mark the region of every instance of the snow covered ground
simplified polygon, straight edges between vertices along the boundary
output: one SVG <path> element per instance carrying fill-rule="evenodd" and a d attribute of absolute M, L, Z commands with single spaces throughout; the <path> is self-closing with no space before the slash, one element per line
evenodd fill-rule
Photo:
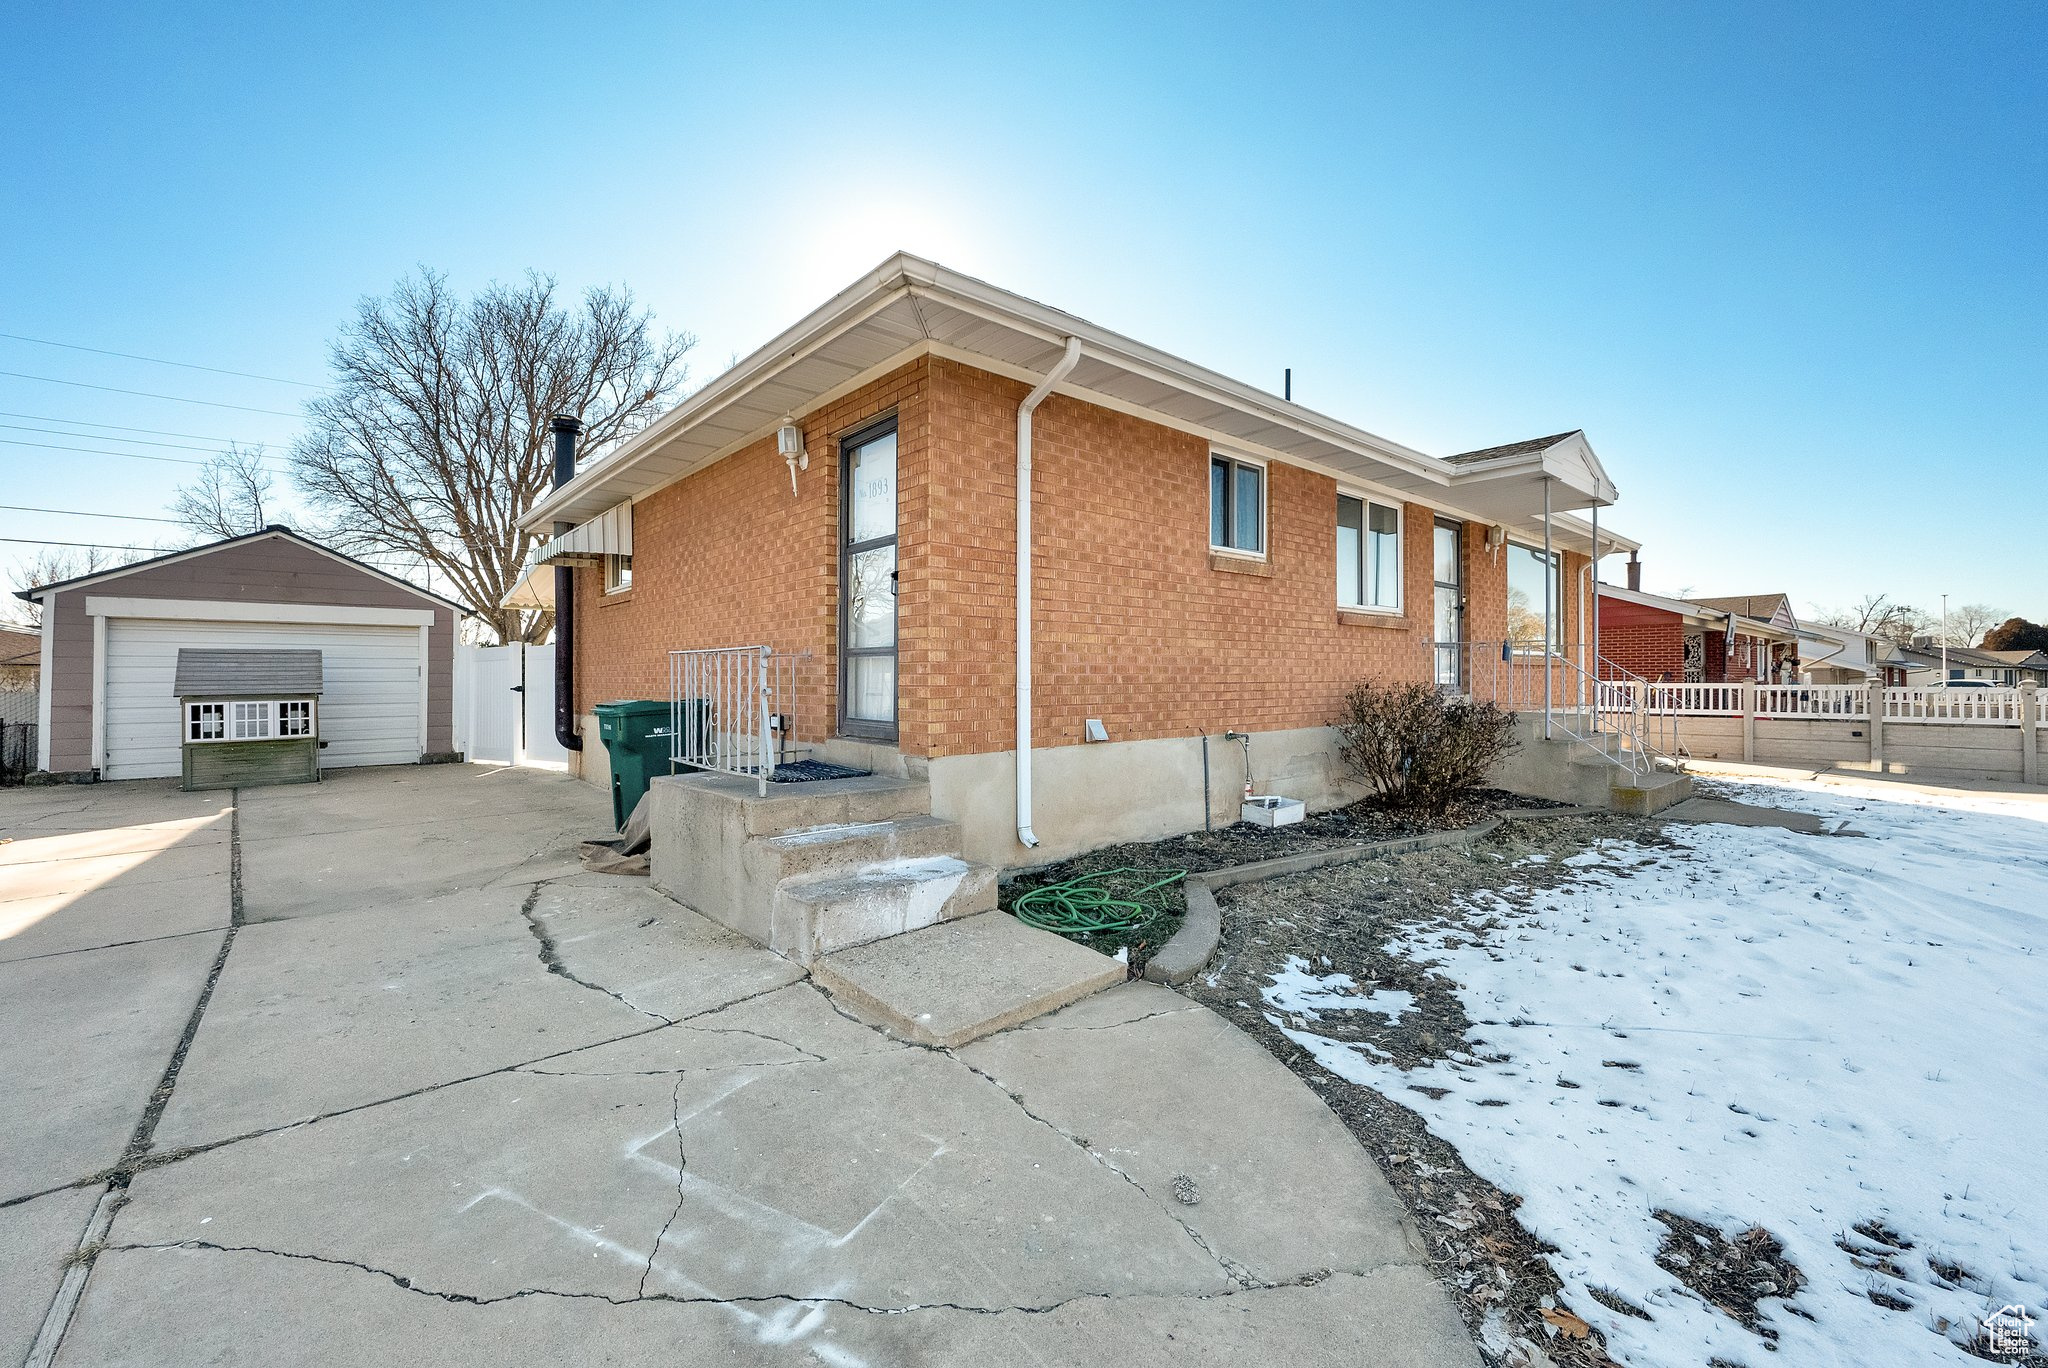
<path fill-rule="evenodd" d="M 2048 805 L 1986 795 L 1925 796 L 1895 787 L 1760 783 L 1731 786 L 1744 801 L 1812 811 L 1862 837 L 1715 826 L 1671 827 L 1678 851 L 1613 843 L 1575 861 L 1583 877 L 1532 896 L 1493 898 L 1507 927 L 1476 947 L 1442 931 L 1413 933 L 1406 951 L 1457 983 L 1482 1047 L 1472 1056 L 1403 1073 L 1370 1050 L 1314 1034 L 1315 1019 L 1336 1011 L 1398 1012 L 1407 1004 L 1386 992 L 1367 1002 L 1341 974 L 1319 977 L 1300 959 L 1267 990 L 1275 1022 L 1333 1072 L 1413 1106 L 1480 1176 L 1526 1199 L 1518 1219 L 1561 1251 L 1552 1256 L 1569 1308 L 1595 1325 L 1624 1364 L 1701 1368 L 1711 1357 L 1746 1365 L 1982 1364 L 1959 1347 L 2001 1306 L 2024 1304 L 2048 1341 Z M 1807 1281 L 1792 1303 L 1763 1303 L 1778 1351 L 1697 1297 L 1653 1261 L 1666 1228 L 1651 1216 L 1659 1208 L 1735 1233 L 1759 1224 L 1777 1236 Z M 1852 1229 L 1875 1219 L 1906 1238 L 1910 1250 L 1888 1250 Z M 1650 1313 L 1648 1322 L 1611 1311 L 1589 1292 L 1609 1288 Z M 1449 1089 L 1432 1101 L 1409 1084 Z M 1886 1309 L 1871 1292 L 1911 1307 Z"/>

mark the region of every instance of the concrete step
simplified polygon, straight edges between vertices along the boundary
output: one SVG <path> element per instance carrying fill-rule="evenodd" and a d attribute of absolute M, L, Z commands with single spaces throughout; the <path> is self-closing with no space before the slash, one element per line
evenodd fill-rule
<path fill-rule="evenodd" d="M 811 965 L 812 980 L 855 1013 L 914 1043 L 950 1048 L 1020 1024 L 1126 980 L 1125 965 L 1048 932 L 1028 927 L 1005 913 L 991 911 L 825 956 Z"/>
<path fill-rule="evenodd" d="M 746 856 L 756 867 L 753 875 L 770 887 L 792 878 L 809 878 L 833 873 L 850 874 L 870 865 L 904 859 L 921 859 L 960 854 L 961 833 L 957 823 L 923 814 L 913 814 L 884 820 L 833 824 L 787 831 L 774 836 L 749 838 Z"/>
<path fill-rule="evenodd" d="M 926 858 L 883 861 L 847 874 L 786 880 L 775 887 L 772 898 L 769 948 L 808 966 L 833 952 L 932 926 L 941 922 L 987 912 L 996 906 L 996 870 L 947 855 Z"/>
<path fill-rule="evenodd" d="M 1612 810 L 1629 815 L 1648 816 L 1662 812 L 1692 797 L 1694 791 L 1691 779 L 1684 774 L 1662 771 L 1642 776 L 1633 776 L 1617 771 L 1617 777 L 1611 785 L 1608 804 Z"/>

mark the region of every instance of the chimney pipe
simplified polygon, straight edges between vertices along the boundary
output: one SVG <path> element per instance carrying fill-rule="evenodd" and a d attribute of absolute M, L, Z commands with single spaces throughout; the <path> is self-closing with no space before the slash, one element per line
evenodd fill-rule
<path fill-rule="evenodd" d="M 584 745 L 577 731 L 574 703 L 574 591 L 572 567 L 559 564 L 555 569 L 555 657 L 555 707 L 554 728 L 557 741 L 567 750 L 580 751 Z M 583 426 L 576 416 L 556 413 L 549 422 L 554 441 L 553 487 L 559 489 L 574 478 L 576 442 Z M 554 529 L 557 536 L 571 529 L 570 523 L 556 522 Z"/>
<path fill-rule="evenodd" d="M 1632 551 L 1626 568 L 1627 574 L 1627 586 L 1630 591 L 1641 592 L 1641 566 L 1636 553 Z"/>

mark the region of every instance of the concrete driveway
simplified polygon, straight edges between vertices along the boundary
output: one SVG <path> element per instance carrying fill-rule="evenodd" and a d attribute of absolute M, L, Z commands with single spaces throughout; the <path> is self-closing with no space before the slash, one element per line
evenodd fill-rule
<path fill-rule="evenodd" d="M 0 1363 L 118 1364 L 435 1363 L 805 1364 L 1478 1364 L 1478 1358 L 1380 1174 L 1319 1100 L 1225 1021 L 1165 989 L 1135 983 L 955 1052 L 905 1046 L 846 1016 L 793 965 L 672 904 L 639 881 L 584 873 L 574 846 L 606 826 L 601 794 L 550 774 L 464 766 L 349 772 L 316 786 L 191 795 L 152 782 L 0 793 L 0 1271 Z"/>

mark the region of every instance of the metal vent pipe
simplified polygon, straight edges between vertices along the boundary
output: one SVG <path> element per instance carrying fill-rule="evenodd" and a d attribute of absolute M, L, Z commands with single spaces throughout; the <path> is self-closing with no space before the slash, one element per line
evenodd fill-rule
<path fill-rule="evenodd" d="M 555 566 L 554 728 L 556 739 L 566 750 L 580 751 L 584 746 L 576 727 L 574 696 L 575 621 L 573 571 L 569 565 Z M 583 424 L 574 415 L 555 414 L 549 422 L 554 441 L 553 487 L 558 489 L 568 483 L 575 475 L 576 443 Z M 557 536 L 571 530 L 572 524 L 557 521 L 553 530 Z"/>

